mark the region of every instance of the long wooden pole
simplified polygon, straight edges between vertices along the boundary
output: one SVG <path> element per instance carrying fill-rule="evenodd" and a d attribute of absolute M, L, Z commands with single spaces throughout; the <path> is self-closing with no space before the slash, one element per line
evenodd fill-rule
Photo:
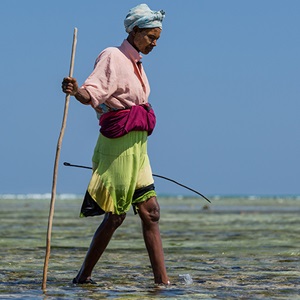
<path fill-rule="evenodd" d="M 51 198 L 49 214 L 48 221 L 47 238 L 46 245 L 46 251 L 44 264 L 43 275 L 42 289 L 45 293 L 46 287 L 48 268 L 49 256 L 50 258 L 51 240 L 52 226 L 54 213 L 54 209 L 56 194 L 56 188 L 58 168 L 60 153 L 61 146 L 65 130 L 68 111 L 70 95 L 66 95 L 65 100 L 63 119 L 60 133 L 59 138 L 57 144 L 56 155 L 54 165 L 53 177 Z M 74 28 L 72 50 L 70 66 L 69 75 L 71 77 L 73 76 L 74 64 L 76 48 L 77 40 L 77 28 Z"/>

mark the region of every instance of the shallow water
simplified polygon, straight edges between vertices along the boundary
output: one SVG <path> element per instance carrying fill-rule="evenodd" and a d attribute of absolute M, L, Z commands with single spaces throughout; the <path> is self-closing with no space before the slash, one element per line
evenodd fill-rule
<path fill-rule="evenodd" d="M 0 240 L 0 299 L 201 299 L 300 299 L 300 198 L 230 198 L 214 197 L 209 207 L 201 198 L 172 198 L 164 197 L 159 200 L 161 207 L 161 230 L 164 246 L 167 269 L 172 285 L 168 287 L 161 287 L 153 284 L 152 272 L 142 238 L 139 217 L 129 212 L 122 226 L 117 230 L 108 248 L 94 270 L 93 277 L 98 285 L 82 286 L 74 286 L 71 282 L 81 264 L 92 236 L 103 217 L 78 218 L 82 199 L 56 199 L 46 294 L 41 291 L 47 224 L 50 200 L 40 199 L 26 199 L 0 198 L 1 235 Z"/>

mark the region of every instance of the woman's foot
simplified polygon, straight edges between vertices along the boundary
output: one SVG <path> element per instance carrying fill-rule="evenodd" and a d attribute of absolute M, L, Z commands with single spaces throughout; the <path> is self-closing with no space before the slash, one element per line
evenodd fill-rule
<path fill-rule="evenodd" d="M 85 279 L 87 280 L 81 281 L 77 280 L 77 278 L 74 278 L 72 282 L 74 284 L 97 284 L 95 281 L 90 278 Z"/>

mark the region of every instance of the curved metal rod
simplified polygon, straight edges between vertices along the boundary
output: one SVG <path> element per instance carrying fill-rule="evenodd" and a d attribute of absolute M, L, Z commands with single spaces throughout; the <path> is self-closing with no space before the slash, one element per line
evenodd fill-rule
<path fill-rule="evenodd" d="M 191 191 L 197 194 L 206 200 L 210 203 L 212 202 L 205 196 L 199 192 L 191 188 L 176 181 L 167 177 L 155 174 L 151 174 L 155 177 L 161 178 L 169 181 L 174 183 Z M 81 165 L 72 164 L 67 162 L 63 162 L 64 166 L 74 167 L 88 169 L 92 169 L 92 167 L 85 166 Z"/>

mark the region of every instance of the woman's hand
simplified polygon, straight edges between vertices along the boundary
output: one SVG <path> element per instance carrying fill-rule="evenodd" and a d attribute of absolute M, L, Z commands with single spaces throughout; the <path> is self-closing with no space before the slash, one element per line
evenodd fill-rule
<path fill-rule="evenodd" d="M 65 77 L 62 82 L 62 91 L 67 94 L 71 94 L 69 95 L 74 96 L 77 94 L 79 87 L 78 89 L 78 84 L 76 79 L 72 77 Z"/>
<path fill-rule="evenodd" d="M 79 88 L 78 85 L 77 81 L 75 78 L 71 77 L 65 77 L 62 82 L 62 90 L 63 92 L 72 96 L 75 96 L 76 99 L 83 104 L 88 104 L 91 102 L 91 98 L 89 93 L 83 88 Z"/>

